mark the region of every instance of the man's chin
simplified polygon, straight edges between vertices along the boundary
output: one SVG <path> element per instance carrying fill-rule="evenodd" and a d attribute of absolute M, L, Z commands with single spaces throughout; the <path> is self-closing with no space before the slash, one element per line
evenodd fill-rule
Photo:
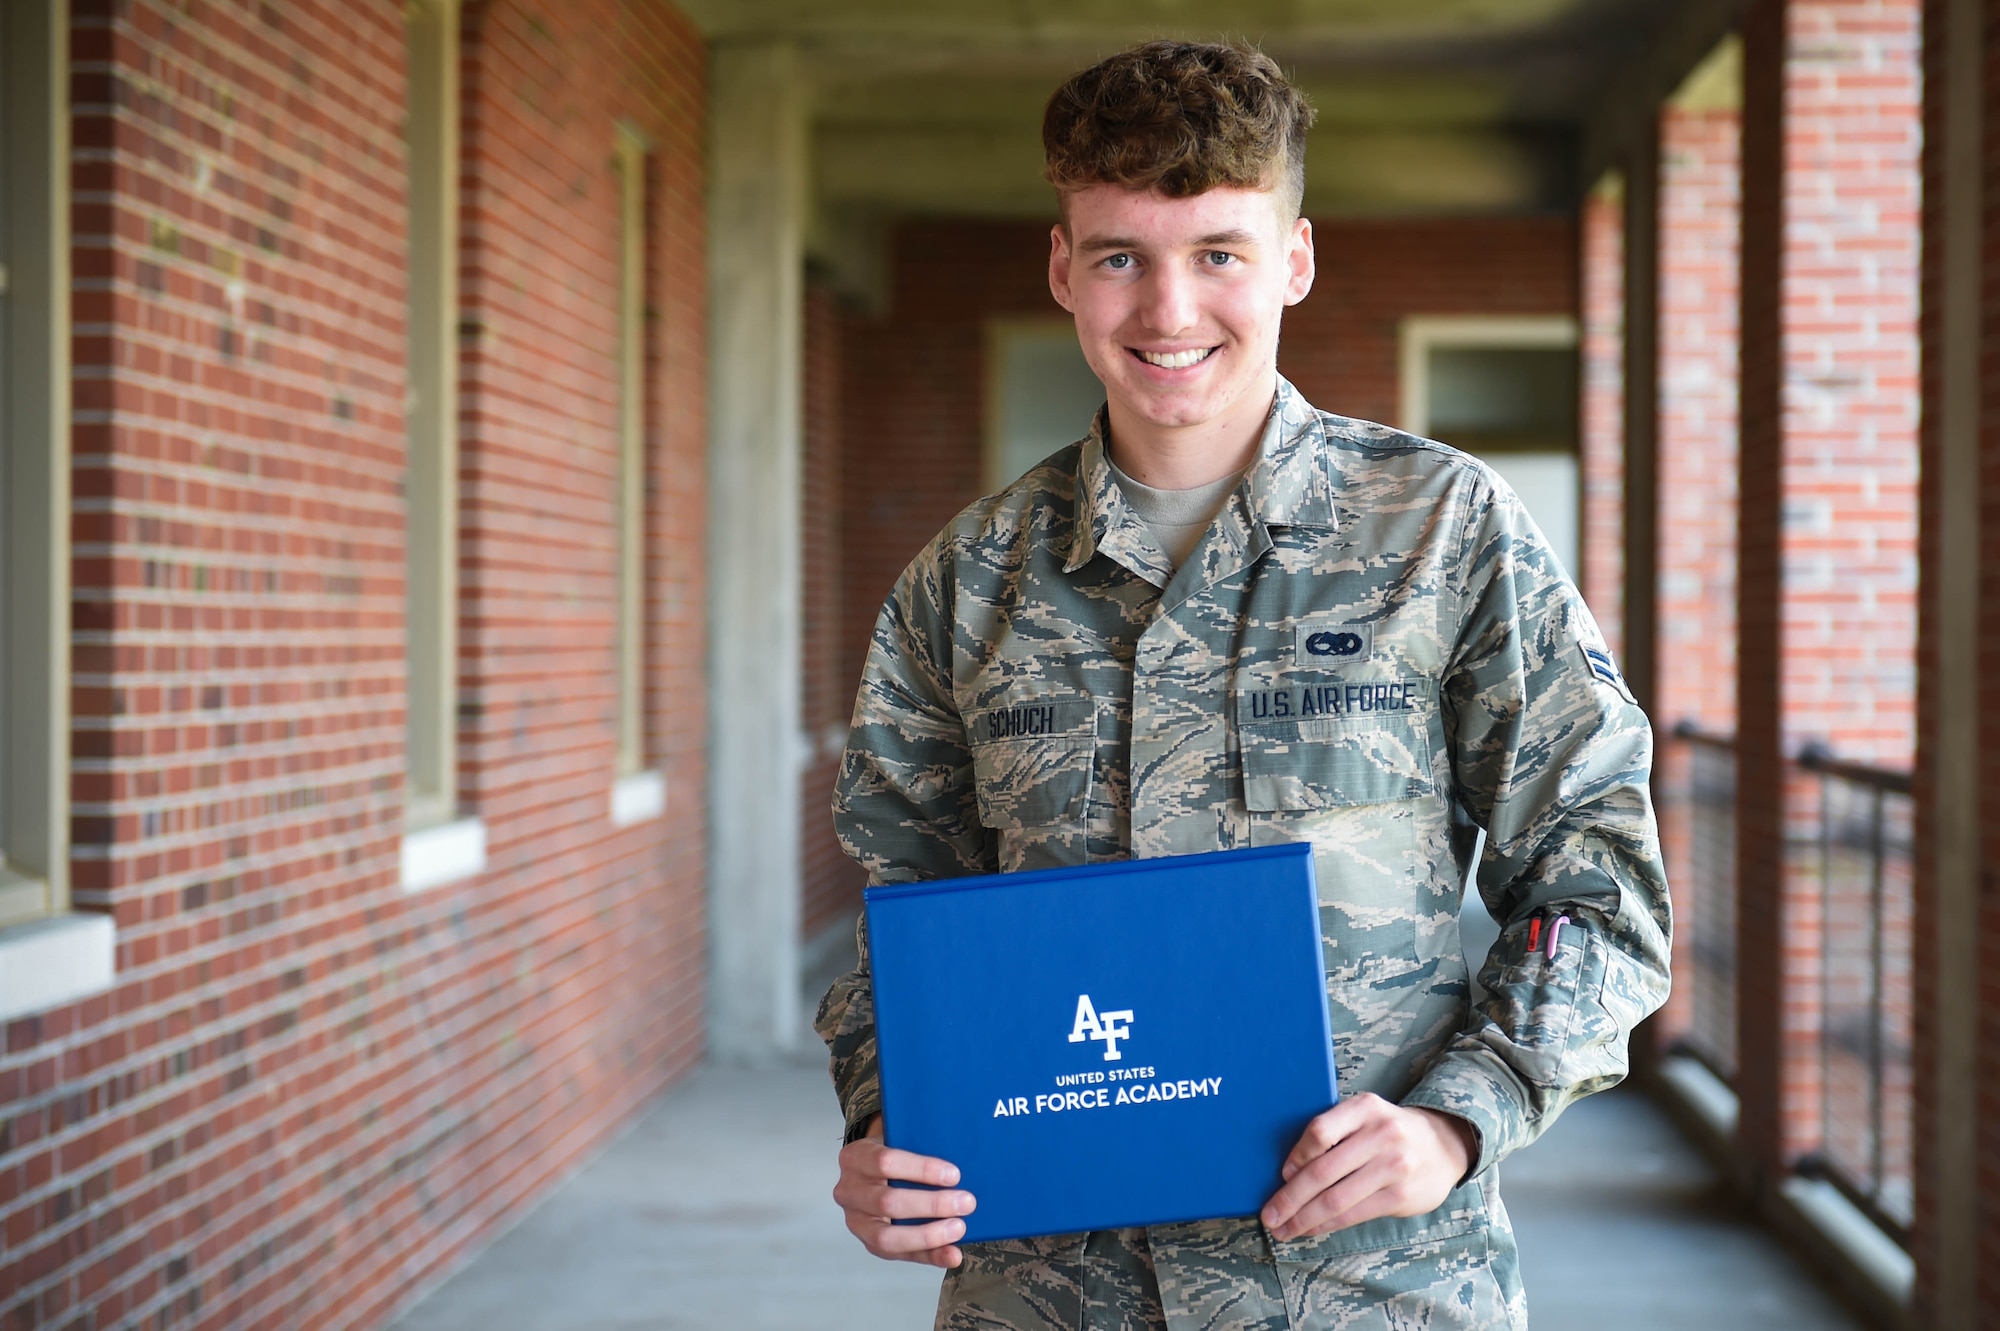
<path fill-rule="evenodd" d="M 1122 395 L 1121 404 L 1127 413 L 1153 427 L 1163 429 L 1178 429 L 1201 426 L 1223 414 L 1229 400 L 1228 395 L 1217 391 L 1211 386 L 1163 389 L 1148 385 Z"/>

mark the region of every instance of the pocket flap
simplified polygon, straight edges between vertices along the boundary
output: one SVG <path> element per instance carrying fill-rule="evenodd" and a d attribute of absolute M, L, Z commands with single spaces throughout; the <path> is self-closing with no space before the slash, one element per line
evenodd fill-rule
<path fill-rule="evenodd" d="M 1090 788 L 1095 744 L 1095 703 L 1089 699 L 1066 698 L 1016 701 L 966 714 L 981 825 L 1005 831 L 1047 826 L 1084 817 Z"/>
<path fill-rule="evenodd" d="M 967 736 L 973 746 L 1068 736 L 1086 740 L 1095 738 L 1095 703 L 1089 698 L 1044 698 L 1009 701 L 997 706 L 969 711 L 966 715 Z"/>
<path fill-rule="evenodd" d="M 1323 809 L 1397 801 L 1425 796 L 1433 790 L 1431 767 L 1432 748 L 1427 717 L 1419 712 L 1326 720 L 1290 721 L 1240 728 L 1246 807 L 1252 811 Z"/>

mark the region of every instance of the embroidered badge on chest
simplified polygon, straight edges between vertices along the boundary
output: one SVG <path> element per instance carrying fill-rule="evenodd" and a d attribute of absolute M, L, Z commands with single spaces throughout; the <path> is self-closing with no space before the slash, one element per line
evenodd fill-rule
<path fill-rule="evenodd" d="M 1372 625 L 1319 620 L 1295 624 L 1295 664 L 1302 667 L 1335 668 L 1368 660 L 1372 652 Z"/>

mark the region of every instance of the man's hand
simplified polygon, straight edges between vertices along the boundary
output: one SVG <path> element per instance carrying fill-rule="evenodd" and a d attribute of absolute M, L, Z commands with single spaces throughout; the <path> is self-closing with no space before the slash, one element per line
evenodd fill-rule
<path fill-rule="evenodd" d="M 1464 1120 L 1427 1108 L 1403 1108 L 1366 1092 L 1344 1100 L 1310 1122 L 1280 1170 L 1285 1182 L 1265 1205 L 1260 1216 L 1274 1239 L 1285 1240 L 1323 1235 L 1379 1216 L 1419 1216 L 1437 1208 L 1463 1177 L 1476 1150 L 1473 1129 Z"/>
<path fill-rule="evenodd" d="M 965 1232 L 965 1223 L 959 1218 L 975 1209 L 974 1196 L 962 1190 L 934 1191 L 889 1186 L 892 1179 L 950 1189 L 959 1181 L 959 1169 L 943 1160 L 885 1147 L 882 1121 L 879 1115 L 872 1120 L 866 1136 L 844 1147 L 840 1154 L 840 1176 L 832 1196 L 843 1209 L 849 1230 L 877 1257 L 951 1268 L 959 1264 L 963 1255 L 955 1243 Z M 944 1217 L 922 1225 L 895 1225 L 893 1219 Z"/>

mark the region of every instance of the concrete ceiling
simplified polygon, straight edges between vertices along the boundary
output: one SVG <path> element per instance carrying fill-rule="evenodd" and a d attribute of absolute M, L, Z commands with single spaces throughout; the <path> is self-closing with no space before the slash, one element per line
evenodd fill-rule
<path fill-rule="evenodd" d="M 680 0 L 713 43 L 793 42 L 811 81 L 813 180 L 821 236 L 910 215 L 1053 216 L 1053 197 L 1040 177 L 1039 121 L 1046 97 L 1063 78 L 1113 50 L 1159 36 L 1252 40 L 1289 70 L 1320 112 L 1308 149 L 1308 213 L 1317 216 L 1522 212 L 1568 208 L 1579 195 L 1579 147 L 1598 108 L 1636 71 L 1690 0 Z"/>
<path fill-rule="evenodd" d="M 1066 46 L 1099 54 L 1150 36 L 1229 33 L 1294 49 L 1353 49 L 1357 44 L 1515 37 L 1542 38 L 1559 28 L 1627 26 L 1636 15 L 1670 7 L 1671 0 L 1649 5 L 1637 0 L 686 0 L 683 6 L 711 38 L 719 40 L 790 38 L 810 45 L 852 47 L 869 44 L 893 48 L 985 53 Z"/>

